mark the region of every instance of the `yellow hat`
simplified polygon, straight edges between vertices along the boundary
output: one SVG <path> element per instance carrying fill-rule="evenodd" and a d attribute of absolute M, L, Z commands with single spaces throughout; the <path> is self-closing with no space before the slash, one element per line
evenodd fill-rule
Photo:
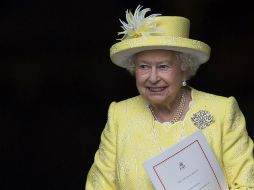
<path fill-rule="evenodd" d="M 145 15 L 150 9 L 148 8 L 141 10 L 142 6 L 138 6 L 133 15 L 128 9 L 126 12 L 126 17 L 127 23 L 120 20 L 122 24 L 123 31 L 118 33 L 125 35 L 120 39 L 121 41 L 113 45 L 110 49 L 110 57 L 113 63 L 121 67 L 125 68 L 129 66 L 130 58 L 135 54 L 142 51 L 149 50 L 158 49 L 162 49 L 176 51 L 185 53 L 191 55 L 196 61 L 197 64 L 201 64 L 207 62 L 210 56 L 210 47 L 206 44 L 200 41 L 189 38 L 189 34 L 190 22 L 187 18 L 176 16 L 158 16 L 161 14 L 155 14 L 145 17 Z"/>

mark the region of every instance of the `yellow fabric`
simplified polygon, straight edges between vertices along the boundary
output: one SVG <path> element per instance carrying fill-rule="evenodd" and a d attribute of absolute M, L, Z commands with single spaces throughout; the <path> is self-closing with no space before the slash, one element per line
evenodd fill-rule
<path fill-rule="evenodd" d="M 159 16 L 154 18 L 157 23 L 157 26 L 161 32 L 159 35 L 163 35 L 174 36 L 185 38 L 189 38 L 190 22 L 190 20 L 186 18 L 177 16 Z M 156 35 L 156 34 L 157 33 L 153 34 Z"/>
<path fill-rule="evenodd" d="M 86 190 L 110 190 L 117 189 L 132 190 L 136 189 L 141 190 L 148 190 L 153 189 L 152 185 L 142 166 L 144 161 L 158 154 L 199 129 L 192 123 L 191 118 L 194 114 L 201 110 L 205 110 L 211 113 L 214 118 L 214 122 L 210 125 L 202 130 L 220 165 L 225 175 L 230 190 L 241 189 L 241 190 L 254 189 L 254 171 L 253 142 L 249 137 L 246 130 L 244 117 L 238 106 L 237 102 L 233 96 L 228 98 L 217 96 L 192 89 L 192 100 L 190 104 L 190 108 L 186 115 L 184 120 L 171 125 L 154 121 L 153 117 L 147 106 L 147 102 L 140 96 L 135 97 L 118 103 L 114 102 L 110 105 L 107 124 L 101 136 L 101 142 L 98 150 L 96 153 L 94 163 L 91 168 L 87 177 L 86 186 Z"/>

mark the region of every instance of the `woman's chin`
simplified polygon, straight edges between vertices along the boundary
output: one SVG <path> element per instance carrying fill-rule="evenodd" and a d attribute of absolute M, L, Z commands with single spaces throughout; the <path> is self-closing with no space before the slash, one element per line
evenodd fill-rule
<path fill-rule="evenodd" d="M 141 94 L 144 98 L 148 100 L 149 103 L 154 105 L 158 104 L 157 105 L 161 104 L 166 101 L 166 100 L 168 97 L 168 92 L 167 94 L 165 90 L 158 92 L 146 91 L 143 93 L 141 93 Z"/>
<path fill-rule="evenodd" d="M 150 104 L 157 105 L 161 104 L 165 101 L 165 97 L 157 96 L 152 96 L 154 97 L 149 97 L 147 98 L 150 103 Z"/>

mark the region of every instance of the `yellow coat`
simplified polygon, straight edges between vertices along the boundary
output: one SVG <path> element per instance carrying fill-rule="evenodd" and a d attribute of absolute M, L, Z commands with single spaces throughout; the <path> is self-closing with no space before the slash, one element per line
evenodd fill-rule
<path fill-rule="evenodd" d="M 153 187 L 142 165 L 145 160 L 147 160 L 180 141 L 191 134 L 200 129 L 194 124 L 191 118 L 193 115 L 201 110 L 207 110 L 213 117 L 213 122 L 205 128 L 201 129 L 216 157 L 223 171 L 230 189 L 254 189 L 254 171 L 253 142 L 249 137 L 246 130 L 244 117 L 238 106 L 237 102 L 233 96 L 228 98 L 210 94 L 192 89 L 192 98 L 189 109 L 183 121 L 176 122 L 176 124 L 162 123 L 155 121 L 148 107 L 148 102 L 140 96 L 128 99 L 117 103 L 113 102 L 109 107 L 108 120 L 101 136 L 101 142 L 98 150 L 96 153 L 94 162 L 88 174 L 86 184 L 86 190 L 109 190 L 113 189 L 126 190 L 152 190 Z"/>

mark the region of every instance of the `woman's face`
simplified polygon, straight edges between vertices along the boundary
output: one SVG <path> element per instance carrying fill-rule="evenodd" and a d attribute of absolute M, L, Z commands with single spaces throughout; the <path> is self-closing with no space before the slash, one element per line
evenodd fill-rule
<path fill-rule="evenodd" d="M 184 80 L 184 73 L 181 69 L 181 65 L 174 52 L 167 50 L 150 50 L 137 53 L 134 57 L 135 70 L 136 82 L 137 88 L 140 94 L 144 97 L 153 105 L 168 105 L 172 103 L 178 96 L 182 85 L 182 81 Z"/>

